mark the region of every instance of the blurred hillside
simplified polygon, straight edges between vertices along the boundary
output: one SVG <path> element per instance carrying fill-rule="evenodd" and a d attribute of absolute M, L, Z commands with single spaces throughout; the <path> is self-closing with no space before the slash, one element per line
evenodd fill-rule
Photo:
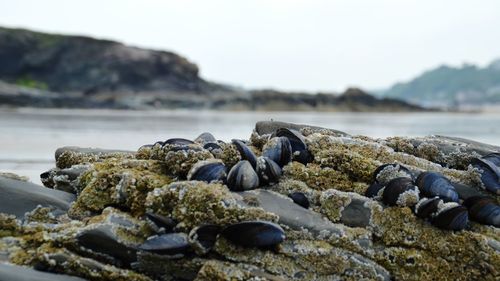
<path fill-rule="evenodd" d="M 390 98 L 376 98 L 358 89 L 349 89 L 341 95 L 329 93 L 289 93 L 272 90 L 248 90 L 207 81 L 199 76 L 198 66 L 183 57 L 171 52 L 143 49 L 124 45 L 117 42 L 86 37 L 49 34 L 20 29 L 0 28 L 0 106 L 95 108 L 147 109 L 156 108 L 198 108 L 236 110 L 309 110 L 332 111 L 419 111 L 423 108 Z"/>
<path fill-rule="evenodd" d="M 409 102 L 426 106 L 439 106 L 454 107 L 483 106 L 495 104 L 500 105 L 500 59 L 493 61 L 489 66 L 482 68 L 467 63 L 460 67 L 441 66 L 426 72 L 408 82 L 396 84 L 386 91 L 381 92 L 383 96 L 397 98 L 405 100 Z"/>

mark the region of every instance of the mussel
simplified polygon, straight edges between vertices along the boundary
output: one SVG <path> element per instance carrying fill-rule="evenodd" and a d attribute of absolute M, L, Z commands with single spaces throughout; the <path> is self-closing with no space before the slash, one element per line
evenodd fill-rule
<path fill-rule="evenodd" d="M 416 183 L 420 190 L 423 195 L 427 197 L 433 197 L 438 196 L 446 202 L 459 202 L 459 196 L 451 182 L 447 178 L 440 174 L 435 172 L 430 172 L 422 172 L 417 178 Z"/>
<path fill-rule="evenodd" d="M 232 167 L 228 174 L 227 179 L 227 185 L 231 191 L 241 191 L 254 189 L 259 186 L 259 177 L 248 160 L 242 160 Z"/>
<path fill-rule="evenodd" d="M 143 244 L 139 246 L 139 250 L 141 250 L 163 255 L 173 255 L 184 254 L 190 251 L 191 248 L 188 239 L 187 235 L 184 233 L 169 233 L 157 236 L 153 236 L 147 239 Z"/>
<path fill-rule="evenodd" d="M 188 173 L 187 178 L 189 180 L 193 180 L 204 181 L 209 183 L 211 182 L 218 181 L 225 182 L 227 174 L 227 169 L 222 160 L 218 159 L 207 159 L 209 160 L 200 161 L 193 166 Z"/>
<path fill-rule="evenodd" d="M 162 145 L 166 145 L 168 144 L 178 146 L 184 146 L 194 144 L 194 142 L 190 140 L 182 138 L 171 138 L 162 143 L 164 144 Z"/>
<path fill-rule="evenodd" d="M 388 182 L 383 191 L 382 196 L 382 201 L 386 204 L 392 206 L 413 206 L 418 202 L 419 198 L 419 191 L 410 178 L 401 177 L 399 178 L 395 178 Z"/>
<path fill-rule="evenodd" d="M 309 201 L 305 194 L 301 192 L 294 192 L 288 195 L 294 202 L 295 203 L 303 207 L 304 208 L 308 209 L 310 205 Z"/>
<path fill-rule="evenodd" d="M 475 168 L 479 168 L 481 175 L 481 180 L 486 190 L 496 194 L 500 194 L 500 153 L 492 153 L 482 157 L 473 159 L 471 163 Z"/>
<path fill-rule="evenodd" d="M 164 216 L 162 215 L 149 212 L 146 212 L 145 214 L 147 218 L 148 219 L 154 223 L 158 228 L 163 228 L 165 232 L 171 232 L 176 225 L 177 223 L 170 217 Z"/>
<path fill-rule="evenodd" d="M 306 164 L 312 161 L 312 156 L 308 150 L 305 140 L 304 136 L 299 132 L 295 130 L 286 128 L 280 128 L 274 133 L 278 137 L 284 137 L 288 139 L 290 143 L 292 149 L 293 155 L 293 160 L 301 163 Z"/>
<path fill-rule="evenodd" d="M 424 218 L 430 218 L 433 214 L 437 212 L 439 204 L 443 204 L 443 201 L 438 197 L 434 197 L 432 198 L 422 198 L 415 206 L 415 213 L 417 217 Z"/>
<path fill-rule="evenodd" d="M 265 221 L 246 221 L 227 226 L 221 233 L 222 236 L 235 244 L 246 247 L 268 247 L 276 245 L 284 241 L 285 237 L 285 232 L 280 226 L 274 223 Z"/>
<path fill-rule="evenodd" d="M 262 156 L 257 159 L 257 164 L 256 171 L 259 177 L 259 184 L 261 185 L 272 184 L 278 182 L 280 177 L 281 177 L 282 171 L 279 165 L 272 160 L 267 157 L 262 157 Z"/>
<path fill-rule="evenodd" d="M 253 151 L 244 143 L 240 140 L 233 139 L 232 142 L 233 144 L 237 149 L 240 154 L 242 160 L 247 160 L 251 165 L 254 169 L 256 168 L 257 158 Z"/>
<path fill-rule="evenodd" d="M 282 167 L 289 163 L 293 159 L 292 148 L 290 142 L 287 137 L 274 137 L 269 140 L 264 146 L 262 150 L 262 155 L 269 158 L 275 162 L 281 167 Z"/>
<path fill-rule="evenodd" d="M 384 185 L 380 183 L 374 182 L 367 188 L 367 189 L 365 192 L 365 196 L 371 198 L 378 196 L 379 196 L 379 192 L 384 188 Z"/>
<path fill-rule="evenodd" d="M 494 199 L 486 196 L 473 196 L 466 199 L 463 204 L 467 208 L 469 213 L 469 217 L 473 220 L 483 224 L 490 225 L 497 227 L 500 227 L 500 206 L 495 203 Z"/>
<path fill-rule="evenodd" d="M 216 138 L 210 133 L 209 132 L 205 132 L 201 134 L 193 141 L 195 142 L 204 145 L 207 143 L 214 143 L 216 142 Z"/>
<path fill-rule="evenodd" d="M 468 215 L 467 208 L 458 204 L 454 202 L 444 203 L 443 205 L 432 218 L 431 221 L 432 224 L 440 228 L 448 230 L 456 230 L 454 231 L 462 230 L 466 228 L 468 224 Z"/>
<path fill-rule="evenodd" d="M 216 241 L 218 235 L 221 231 L 221 227 L 217 225 L 211 224 L 205 224 L 207 225 L 202 225 L 192 229 L 188 236 L 189 242 L 193 248 L 198 254 L 202 255 L 208 253 L 213 247 Z"/>

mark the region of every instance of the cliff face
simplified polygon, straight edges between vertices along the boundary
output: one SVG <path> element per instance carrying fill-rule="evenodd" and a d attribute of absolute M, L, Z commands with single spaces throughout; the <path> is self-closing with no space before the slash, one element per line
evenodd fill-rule
<path fill-rule="evenodd" d="M 414 111 L 422 108 L 394 100 L 374 98 L 358 89 L 349 89 L 345 95 L 298 93 L 290 93 L 271 90 L 250 91 L 210 82 L 200 78 L 197 66 L 179 55 L 169 52 L 143 49 L 127 46 L 116 42 L 85 37 L 48 34 L 19 29 L 0 28 L 0 106 L 9 106 L 91 108 L 121 108 L 126 109 L 177 108 L 235 110 L 261 110 L 378 111 Z"/>
<path fill-rule="evenodd" d="M 64 36 L 40 33 L 24 30 L 0 28 L 0 78 L 11 83 L 34 85 L 58 92 L 78 92 L 86 94 L 114 91 L 153 91 L 160 90 L 185 91 L 199 93 L 207 90 L 207 83 L 198 76 L 198 67 L 186 59 L 171 52 L 147 50 L 126 46 L 120 43 L 78 36 Z"/>

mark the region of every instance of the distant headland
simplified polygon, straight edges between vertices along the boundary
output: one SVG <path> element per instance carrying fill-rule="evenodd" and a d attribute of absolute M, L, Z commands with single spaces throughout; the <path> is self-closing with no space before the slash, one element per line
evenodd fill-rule
<path fill-rule="evenodd" d="M 268 89 L 250 90 L 208 81 L 200 77 L 198 66 L 187 59 L 172 52 L 144 49 L 128 46 L 118 42 L 87 37 L 49 34 L 20 29 L 0 28 L 0 106 L 15 107 L 82 108 L 151 109 L 202 109 L 276 111 L 280 110 L 293 111 L 375 111 L 379 112 L 410 111 L 423 111 L 428 109 L 393 98 L 377 98 L 357 88 L 349 88 L 343 93 L 292 93 Z"/>

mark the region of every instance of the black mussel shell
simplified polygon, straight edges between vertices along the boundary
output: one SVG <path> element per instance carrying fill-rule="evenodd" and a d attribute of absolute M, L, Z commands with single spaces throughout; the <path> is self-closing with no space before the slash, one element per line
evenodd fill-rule
<path fill-rule="evenodd" d="M 40 178 L 43 180 L 49 179 L 51 173 L 49 172 L 51 171 L 47 171 L 45 172 L 44 172 L 40 174 Z"/>
<path fill-rule="evenodd" d="M 194 142 L 199 143 L 203 145 L 207 143 L 214 143 L 216 142 L 216 138 L 210 133 L 209 132 L 205 132 L 201 134 L 194 140 Z"/>
<path fill-rule="evenodd" d="M 468 223 L 468 215 L 467 208 L 458 204 L 457 206 L 441 211 L 432 219 L 432 224 L 442 229 L 451 230 L 462 230 L 466 228 Z"/>
<path fill-rule="evenodd" d="M 227 227 L 221 232 L 222 236 L 237 245 L 248 247 L 268 247 L 276 245 L 284 241 L 285 237 L 284 230 L 278 225 L 272 222 L 260 221 L 247 221 L 234 224 Z"/>
<path fill-rule="evenodd" d="M 384 188 L 384 185 L 381 184 L 376 182 L 373 182 L 367 189 L 365 192 L 365 196 L 371 198 L 376 197 L 381 189 Z"/>
<path fill-rule="evenodd" d="M 413 178 L 413 176 L 409 169 L 408 169 L 402 165 L 397 163 L 392 163 L 388 164 L 385 164 L 378 167 L 376 169 L 373 174 L 373 182 L 379 183 L 383 185 L 387 184 L 391 179 L 398 177 L 404 177 Z"/>
<path fill-rule="evenodd" d="M 259 157 L 257 161 L 257 164 L 256 171 L 259 177 L 259 181 L 260 185 L 272 184 L 278 182 L 282 174 L 282 171 L 279 165 L 272 160 L 266 157 Z"/>
<path fill-rule="evenodd" d="M 215 150 L 219 150 L 222 151 L 222 147 L 217 143 L 213 142 L 209 143 L 207 143 L 202 147 L 205 149 L 211 152 Z"/>
<path fill-rule="evenodd" d="M 401 205 L 399 206 L 404 206 L 407 204 L 405 198 L 404 199 L 405 194 L 412 194 L 416 195 L 416 199 L 418 202 L 418 189 L 410 178 L 400 177 L 401 178 L 396 178 L 390 181 L 389 182 L 384 189 L 382 195 L 382 201 L 386 204 L 392 206 Z"/>
<path fill-rule="evenodd" d="M 312 156 L 308 150 L 307 147 L 304 136 L 299 132 L 295 130 L 285 128 L 281 128 L 276 131 L 275 135 L 278 137 L 286 137 L 290 142 L 293 154 L 293 160 L 297 161 L 301 163 L 306 164 L 312 161 Z"/>
<path fill-rule="evenodd" d="M 439 197 L 435 197 L 433 198 L 424 198 L 419 201 L 415 207 L 415 213 L 417 217 L 424 218 L 429 218 L 435 213 L 438 211 L 438 206 L 441 201 L 442 203 L 442 201 Z"/>
<path fill-rule="evenodd" d="M 207 253 L 212 249 L 215 244 L 218 235 L 222 229 L 220 226 L 212 224 L 206 224 L 195 228 L 190 232 L 189 237 L 189 241 L 192 246 L 198 253 L 203 254 Z"/>
<path fill-rule="evenodd" d="M 486 196 L 474 196 L 466 199 L 463 204 L 467 207 L 469 214 L 470 219 L 478 222 L 482 224 L 491 225 L 496 227 L 500 227 L 500 206 L 495 203 L 494 199 Z"/>
<path fill-rule="evenodd" d="M 188 236 L 184 233 L 170 233 L 157 236 L 153 236 L 147 239 L 138 249 L 141 250 L 156 253 L 156 254 L 169 255 L 184 254 L 190 251 L 191 247 L 188 241 Z"/>
<path fill-rule="evenodd" d="M 310 207 L 310 204 L 308 199 L 303 192 L 294 192 L 288 195 L 293 201 L 295 203 L 307 209 Z"/>
<path fill-rule="evenodd" d="M 438 196 L 446 202 L 459 202 L 459 196 L 451 182 L 447 178 L 440 174 L 435 172 L 422 172 L 417 178 L 416 183 L 420 190 L 423 195 L 427 197 L 433 197 Z"/>
<path fill-rule="evenodd" d="M 210 160 L 200 161 L 193 166 L 188 173 L 187 178 L 189 180 L 205 181 L 209 183 L 214 181 L 218 181 L 225 182 L 227 174 L 227 169 L 222 160 L 216 159 L 208 159 Z"/>
<path fill-rule="evenodd" d="M 267 143 L 263 148 L 262 153 L 263 156 L 267 157 L 277 163 L 281 167 L 282 167 L 289 163 L 293 159 L 292 148 L 290 142 L 287 137 L 275 137 L 270 139 Z"/>
<path fill-rule="evenodd" d="M 231 191 L 241 191 L 254 189 L 259 186 L 259 177 L 248 160 L 242 160 L 232 167 L 228 174 L 227 179 L 227 185 Z"/>
<path fill-rule="evenodd" d="M 167 140 L 162 144 L 164 145 L 171 144 L 169 145 L 182 146 L 188 146 L 192 144 L 194 144 L 194 142 L 190 140 L 182 138 L 172 138 Z"/>
<path fill-rule="evenodd" d="M 500 153 L 493 153 L 485 156 L 481 158 L 476 158 L 471 161 L 471 163 L 475 168 L 479 168 L 481 172 L 481 180 L 485 188 L 489 191 L 496 194 L 500 194 Z"/>
<path fill-rule="evenodd" d="M 239 152 L 242 160 L 247 160 L 251 165 L 254 169 L 256 168 L 257 158 L 253 151 L 244 143 L 240 140 L 233 139 L 232 142 L 235 146 Z"/>
<path fill-rule="evenodd" d="M 156 226 L 160 228 L 164 228 L 166 232 L 171 232 L 173 229 L 177 224 L 172 218 L 165 216 L 149 212 L 144 213 L 148 219 L 153 222 Z"/>

